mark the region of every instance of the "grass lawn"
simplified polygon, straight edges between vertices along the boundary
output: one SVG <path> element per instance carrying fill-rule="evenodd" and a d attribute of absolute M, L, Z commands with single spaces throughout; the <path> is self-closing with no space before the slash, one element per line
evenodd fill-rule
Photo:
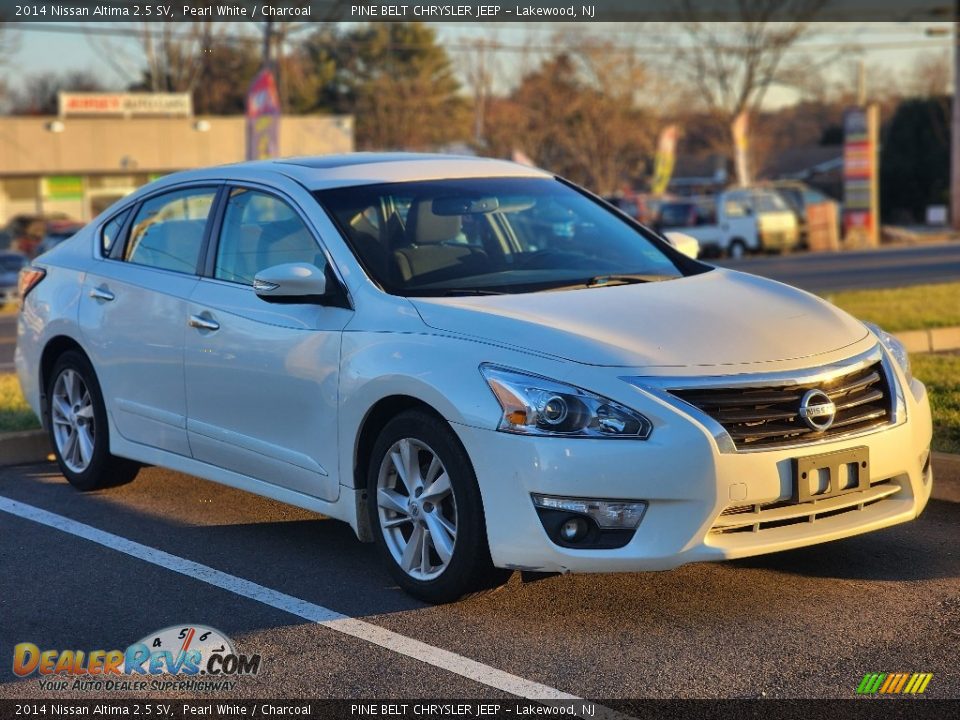
<path fill-rule="evenodd" d="M 941 452 L 960 453 L 960 355 L 917 354 L 910 357 L 914 375 L 926 384 L 932 408 L 934 429 L 933 449 Z"/>
<path fill-rule="evenodd" d="M 39 428 L 39 421 L 27 404 L 23 396 L 16 376 L 12 373 L 2 373 L 0 377 L 0 432 L 9 432 Z"/>
<path fill-rule="evenodd" d="M 934 284 L 891 289 L 847 291 L 825 294 L 824 298 L 861 320 L 872 322 L 889 332 L 894 332 L 960 325 L 960 282 L 956 283 Z"/>

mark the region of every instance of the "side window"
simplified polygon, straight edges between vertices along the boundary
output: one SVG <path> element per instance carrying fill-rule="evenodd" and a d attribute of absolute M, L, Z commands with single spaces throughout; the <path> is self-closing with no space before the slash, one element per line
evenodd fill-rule
<path fill-rule="evenodd" d="M 135 217 L 124 257 L 127 262 L 191 274 L 195 273 L 202 243 L 205 226 L 216 195 L 216 188 L 189 188 L 164 194 L 145 201 Z"/>
<path fill-rule="evenodd" d="M 731 195 L 726 198 L 724 205 L 725 213 L 727 217 L 744 217 L 748 215 L 748 207 L 746 199 L 743 195 Z"/>
<path fill-rule="evenodd" d="M 122 212 L 107 222 L 103 227 L 101 231 L 101 256 L 105 258 L 109 256 L 111 250 L 117 239 L 130 212 L 129 209 Z"/>
<path fill-rule="evenodd" d="M 217 251 L 214 278 L 251 285 L 257 272 L 279 264 L 301 262 L 325 268 L 326 260 L 318 244 L 299 216 L 288 204 L 274 196 L 254 190 L 236 188 L 231 191 L 224 215 Z"/>

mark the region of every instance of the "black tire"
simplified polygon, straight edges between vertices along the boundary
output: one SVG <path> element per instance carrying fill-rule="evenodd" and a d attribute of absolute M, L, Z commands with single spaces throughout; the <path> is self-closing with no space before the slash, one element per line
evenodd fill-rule
<path fill-rule="evenodd" d="M 48 434 L 61 472 L 74 487 L 82 491 L 90 491 L 129 483 L 135 478 L 140 468 L 139 463 L 111 455 L 109 451 L 109 431 L 106 411 L 101 390 L 94 369 L 85 355 L 75 350 L 70 350 L 59 356 L 55 363 L 48 379 L 46 390 L 47 405 L 45 409 Z M 72 469 L 61 453 L 55 433 L 52 407 L 57 379 L 68 370 L 77 373 L 85 386 L 92 406 L 93 422 L 93 449 L 89 462 L 82 471 Z"/>
<path fill-rule="evenodd" d="M 436 604 L 452 602 L 471 594 L 491 589 L 504 583 L 511 573 L 494 567 L 490 558 L 482 501 L 472 464 L 459 440 L 446 422 L 426 412 L 413 410 L 400 414 L 386 425 L 375 442 L 369 462 L 367 478 L 367 506 L 375 541 L 394 579 L 403 590 L 420 600 Z M 449 478 L 455 503 L 456 521 L 456 538 L 451 556 L 442 572 L 433 579 L 421 580 L 411 576 L 401 566 L 390 550 L 381 523 L 377 500 L 380 471 L 388 453 L 395 443 L 405 439 L 412 439 L 426 445 L 441 462 Z"/>
<path fill-rule="evenodd" d="M 732 259 L 741 259 L 746 257 L 749 252 L 746 243 L 740 239 L 734 239 L 727 248 L 727 256 Z"/>

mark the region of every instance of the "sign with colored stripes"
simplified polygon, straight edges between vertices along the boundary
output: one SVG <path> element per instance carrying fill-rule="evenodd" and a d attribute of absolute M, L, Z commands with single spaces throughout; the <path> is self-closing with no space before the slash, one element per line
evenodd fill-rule
<path fill-rule="evenodd" d="M 868 673 L 863 678 L 856 691 L 857 694 L 923 694 L 934 675 L 931 673 Z"/>

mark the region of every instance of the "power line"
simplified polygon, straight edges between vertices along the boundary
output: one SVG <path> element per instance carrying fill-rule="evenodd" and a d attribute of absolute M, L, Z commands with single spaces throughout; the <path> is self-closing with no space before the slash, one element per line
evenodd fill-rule
<path fill-rule="evenodd" d="M 90 24 L 81 26 L 46 23 L 10 23 L 8 27 L 21 31 L 94 36 L 123 37 L 132 38 L 131 29 Z M 948 49 L 951 44 L 950 38 L 934 38 L 910 40 L 899 40 L 850 43 L 853 50 L 866 52 L 903 49 Z M 677 41 L 648 44 L 603 44 L 603 49 L 607 52 L 619 54 L 651 54 L 662 55 L 677 48 Z M 533 52 L 550 53 L 559 50 L 555 43 L 534 44 L 530 43 L 517 44 L 488 39 L 483 41 L 485 51 L 516 53 L 528 53 Z M 159 32 L 144 29 L 136 34 L 137 38 L 149 35 L 155 40 L 197 40 L 199 35 L 179 30 L 166 30 Z M 217 42 L 248 44 L 262 44 L 262 34 L 243 35 L 234 33 L 221 33 L 214 36 Z M 795 53 L 834 49 L 842 42 L 798 42 L 786 50 Z M 451 41 L 439 39 L 438 43 L 448 50 L 455 52 L 474 52 L 478 49 L 476 39 Z M 394 42 L 390 46 L 396 49 L 413 50 L 431 47 L 425 43 Z M 363 47 L 364 43 L 339 37 L 338 42 L 342 45 L 358 48 Z M 720 50 L 734 52 L 746 49 L 744 45 L 717 46 Z M 305 24 L 292 30 L 298 33 L 305 31 L 311 25 Z M 688 36 L 676 39 L 689 40 Z"/>

